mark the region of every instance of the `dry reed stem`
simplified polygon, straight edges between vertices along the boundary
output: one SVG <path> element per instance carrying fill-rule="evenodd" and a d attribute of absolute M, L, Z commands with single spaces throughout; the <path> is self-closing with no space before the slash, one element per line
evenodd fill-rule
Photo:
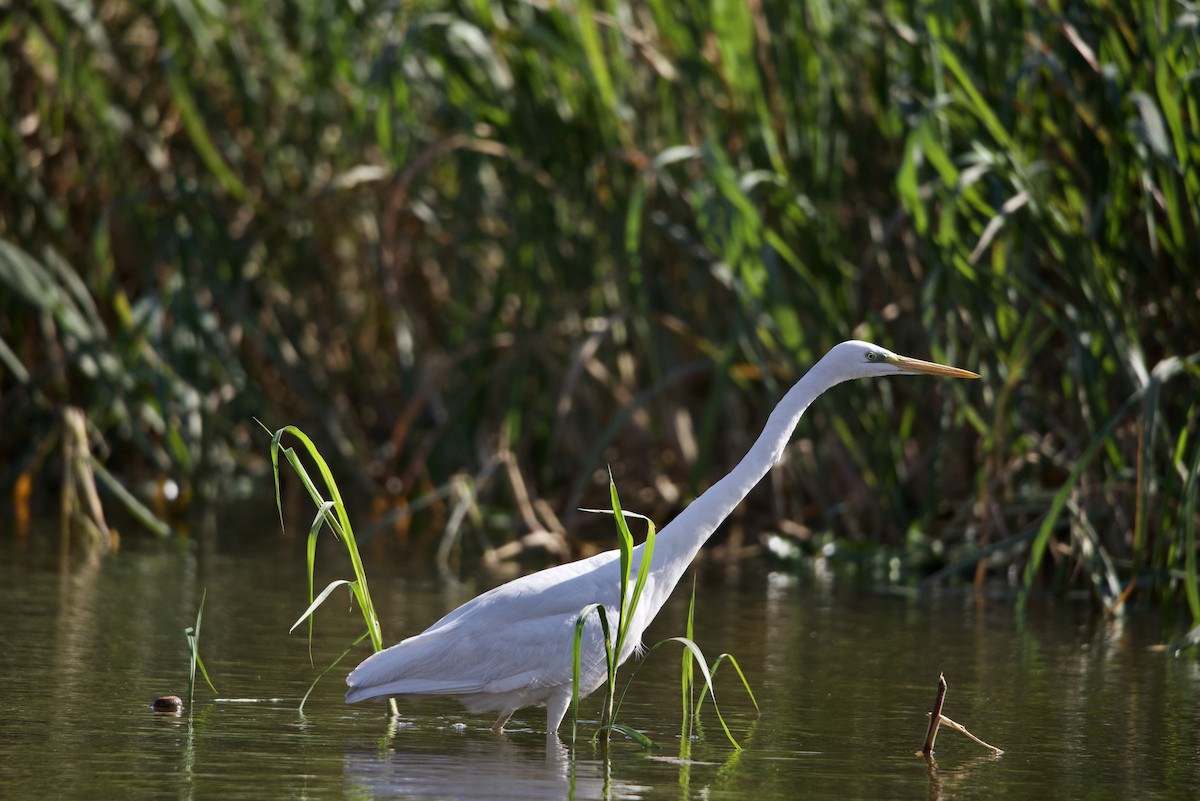
<path fill-rule="evenodd" d="M 947 689 L 947 685 L 943 673 L 939 674 L 937 691 L 932 711 L 930 715 L 930 721 L 923 747 L 920 753 L 927 757 L 932 755 L 939 725 L 942 719 L 941 710 L 942 710 Z"/>
<path fill-rule="evenodd" d="M 974 735 L 962 725 L 943 715 L 939 715 L 940 722 L 945 724 L 957 730 L 980 745 L 992 750 L 995 754 L 1000 755 L 1004 753 L 1003 750 L 984 741 Z"/>
<path fill-rule="evenodd" d="M 63 430 L 62 437 L 64 469 L 67 474 L 64 484 L 62 500 L 64 533 L 72 520 L 87 532 L 89 541 L 103 553 L 110 551 L 114 544 L 113 535 L 105 519 L 101 502 L 95 484 L 95 477 L 91 465 L 91 453 L 88 439 L 86 418 L 83 410 L 77 407 L 65 407 L 62 413 Z"/>
<path fill-rule="evenodd" d="M 930 720 L 923 748 L 919 754 L 931 759 L 933 753 L 934 745 L 940 724 L 945 724 L 960 732 L 977 743 L 991 750 L 997 755 L 1002 755 L 1004 751 L 978 738 L 962 725 L 942 714 L 943 707 L 947 690 L 947 684 L 943 674 L 939 674 L 937 693 L 932 711 L 927 713 Z"/>

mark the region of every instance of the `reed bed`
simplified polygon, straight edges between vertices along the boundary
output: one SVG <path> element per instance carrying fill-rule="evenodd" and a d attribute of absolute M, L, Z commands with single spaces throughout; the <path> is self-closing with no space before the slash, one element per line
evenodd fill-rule
<path fill-rule="evenodd" d="M 478 530 L 494 544 L 515 535 L 504 513 L 524 491 L 533 513 L 520 526 L 594 536 L 573 510 L 604 491 L 606 462 L 622 487 L 644 487 L 635 504 L 662 520 L 733 464 L 786 386 L 833 343 L 855 335 L 983 372 L 978 388 L 896 381 L 843 391 L 802 423 L 778 486 L 756 494 L 729 531 L 777 530 L 806 553 L 862 549 L 903 557 L 898 582 L 1016 578 L 1021 587 L 1088 587 L 1102 607 L 1117 610 L 1130 598 L 1186 608 L 1198 620 L 1194 496 L 1200 453 L 1200 305 L 1194 269 L 1200 260 L 1200 28 L 1194 6 L 1169 0 L 826 3 L 575 2 L 147 3 L 107 0 L 72 7 L 36 0 L 7 8 L 0 29 L 0 90 L 11 102 L 0 131 L 0 453 L 4 486 L 56 487 L 53 443 L 62 407 L 84 409 L 98 458 L 131 487 L 168 477 L 211 497 L 210 477 L 262 468 L 251 415 L 293 420 L 315 437 L 355 491 L 398 520 L 456 477 L 471 479 Z M 447 509 L 433 502 L 420 515 L 407 546 L 428 549 Z M 509 481 L 488 468 L 511 454 Z"/>

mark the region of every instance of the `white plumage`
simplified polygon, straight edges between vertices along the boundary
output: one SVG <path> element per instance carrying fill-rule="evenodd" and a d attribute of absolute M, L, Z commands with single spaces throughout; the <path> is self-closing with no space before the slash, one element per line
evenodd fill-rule
<path fill-rule="evenodd" d="M 348 677 L 347 703 L 388 696 L 445 695 L 459 699 L 471 713 L 494 711 L 499 715 L 494 727 L 498 732 L 517 709 L 537 705 L 547 706 L 547 736 L 554 736 L 570 703 L 573 630 L 580 611 L 590 603 L 604 603 L 615 632 L 619 599 L 619 553 L 610 551 L 589 558 L 539 571 L 491 589 L 456 609 L 424 631 L 365 659 Z M 659 533 L 645 593 L 635 613 L 620 661 L 626 660 L 640 645 L 642 633 L 660 610 L 702 544 L 779 459 L 803 412 L 816 397 L 838 383 L 861 377 L 922 373 L 961 378 L 979 378 L 975 373 L 897 355 L 876 345 L 850 340 L 834 347 L 785 395 L 770 416 L 762 433 L 738 466 L 699 497 Z M 588 695 L 604 683 L 606 675 L 601 628 L 593 615 L 584 632 L 580 695 Z M 634 549 L 632 574 L 636 575 L 644 545 Z"/>

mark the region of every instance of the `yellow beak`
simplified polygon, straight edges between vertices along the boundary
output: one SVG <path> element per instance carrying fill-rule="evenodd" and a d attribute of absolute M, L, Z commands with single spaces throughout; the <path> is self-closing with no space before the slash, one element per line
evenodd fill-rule
<path fill-rule="evenodd" d="M 935 375 L 945 377 L 969 379 L 979 379 L 980 375 L 970 371 L 954 367 L 908 357 L 896 355 L 892 362 L 905 373 L 915 373 Z"/>

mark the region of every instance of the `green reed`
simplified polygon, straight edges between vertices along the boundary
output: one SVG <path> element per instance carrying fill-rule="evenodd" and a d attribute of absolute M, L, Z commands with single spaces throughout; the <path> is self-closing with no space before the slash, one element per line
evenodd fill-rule
<path fill-rule="evenodd" d="M 350 520 L 349 514 L 331 470 L 312 440 L 297 427 L 288 425 L 274 432 L 271 443 L 271 454 L 277 505 L 282 527 L 283 517 L 279 473 L 279 457 L 281 453 L 301 481 L 317 510 L 309 529 L 306 554 L 309 606 L 292 627 L 292 631 L 307 620 L 310 646 L 313 627 L 313 614 L 335 590 L 344 586 L 352 595 L 366 624 L 366 631 L 319 673 L 300 703 L 301 710 L 318 682 L 363 640 L 368 638 L 375 652 L 383 649 L 381 628 L 372 602 L 366 575 Z M 354 575 L 354 580 L 339 579 L 330 583 L 318 594 L 314 595 L 314 575 L 318 535 L 327 527 L 343 545 Z M 310 476 L 294 449 L 281 444 L 285 433 L 299 440 L 317 467 L 328 499 Z M 388 699 L 393 713 L 397 712 L 394 699 Z"/>
<path fill-rule="evenodd" d="M 621 701 L 617 694 L 616 677 L 620 656 L 626 644 L 629 626 L 642 597 L 651 567 L 656 530 L 652 521 L 633 512 L 628 515 L 646 520 L 647 531 L 634 585 L 630 588 L 634 541 L 620 503 L 615 484 L 610 475 L 609 488 L 613 514 L 618 534 L 620 575 L 619 608 L 615 612 L 618 616 L 616 639 L 612 637 L 609 619 L 610 610 L 601 603 L 591 603 L 582 608 L 575 623 L 572 648 L 572 743 L 576 737 L 578 714 L 582 638 L 588 618 L 594 613 L 598 618 L 603 635 L 607 675 L 604 704 L 601 723 L 596 735 L 604 734 L 606 741 L 609 732 L 617 731 L 647 747 L 654 747 L 652 742 L 641 733 L 616 721 Z"/>
<path fill-rule="evenodd" d="M 722 474 L 789 383 L 831 344 L 854 335 L 977 369 L 986 377 L 973 388 L 900 382 L 842 392 L 842 402 L 812 409 L 790 461 L 797 491 L 747 508 L 761 529 L 784 517 L 813 532 L 805 547 L 831 543 L 895 548 L 907 566 L 905 582 L 958 563 L 1000 580 L 1015 566 L 1023 587 L 1091 586 L 1111 602 L 1109 562 L 1124 590 L 1187 607 L 1186 575 L 1187 451 L 1196 434 L 1200 309 L 1190 271 L 1200 250 L 1199 27 L 1195 5 L 1160 0 L 961 4 L 920 0 L 730 3 L 483 4 L 475 2 L 294 3 L 285 22 L 267 0 L 222 6 L 111 4 L 104 11 L 37 0 L 16 5 L 0 27 L 0 93 L 13 100 L 0 130 L 0 385 L 8 428 L 0 486 L 40 470 L 58 404 L 84 409 L 95 437 L 114 441 L 112 475 L 163 472 L 201 484 L 244 464 L 250 410 L 305 414 L 302 425 L 333 445 L 357 486 L 396 486 L 405 505 L 506 451 L 554 508 L 575 509 L 610 450 L 640 456 L 613 467 L 620 481 L 670 480 L 684 500 Z M 1162 394 L 1146 391 L 1159 367 L 1191 359 Z M 506 488 L 494 481 L 478 498 L 483 510 L 505 508 Z M 1052 548 L 1069 554 L 1073 569 L 1048 569 Z M 1031 553 L 1025 531 L 1052 519 Z M 910 542 L 939 544 L 933 565 Z"/>
<path fill-rule="evenodd" d="M 205 681 L 214 694 L 218 693 L 208 674 L 199 651 L 202 616 L 206 597 L 206 590 L 204 590 L 198 607 L 194 625 L 185 629 L 185 635 L 188 645 L 189 660 L 188 683 L 188 690 L 186 702 L 186 708 L 191 715 L 194 696 L 196 673 L 198 667 Z"/>
<path fill-rule="evenodd" d="M 617 714 L 639 666 L 634 666 L 622 689 L 617 691 L 617 673 L 619 659 L 627 640 L 628 626 L 641 600 L 651 568 L 656 530 L 652 521 L 645 516 L 622 510 L 615 483 L 610 476 L 609 489 L 613 515 L 618 533 L 620 568 L 619 610 L 612 610 L 599 603 L 588 604 L 580 612 L 575 623 L 572 650 L 572 743 L 576 739 L 578 716 L 582 637 L 589 617 L 596 615 L 603 635 L 607 675 L 601 724 L 593 736 L 593 741 L 603 735 L 606 742 L 611 732 L 617 732 L 651 750 L 658 747 L 646 734 L 617 721 Z M 704 679 L 706 691 L 713 701 L 715 711 L 723 731 L 735 748 L 741 748 L 728 728 L 717 706 L 712 680 L 717 666 L 727 659 L 734 665 L 752 702 L 757 706 L 749 685 L 733 657 L 722 653 L 711 671 L 701 649 L 692 639 L 695 595 L 694 588 L 689 611 L 686 636 L 666 638 L 647 649 L 647 654 L 669 643 L 681 644 L 685 649 L 681 670 L 681 689 L 684 699 L 684 720 L 687 727 L 699 716 L 699 706 L 693 703 L 693 667 L 698 666 Z M 634 583 L 630 585 L 634 542 L 626 520 L 631 517 L 645 520 L 647 531 Z M 609 616 L 614 612 L 618 615 L 617 638 L 612 637 Z"/>

